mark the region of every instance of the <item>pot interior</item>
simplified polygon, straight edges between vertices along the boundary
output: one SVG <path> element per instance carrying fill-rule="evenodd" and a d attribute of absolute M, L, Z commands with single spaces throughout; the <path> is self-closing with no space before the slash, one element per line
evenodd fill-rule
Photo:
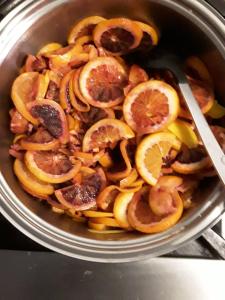
<path fill-rule="evenodd" d="M 38 202 L 27 195 L 20 187 L 12 171 L 12 159 L 9 157 L 8 150 L 13 138 L 9 131 L 9 109 L 13 106 L 10 97 L 10 89 L 13 81 L 18 74 L 26 56 L 29 53 L 35 54 L 43 45 L 53 41 L 65 44 L 67 35 L 72 25 L 77 21 L 87 16 L 94 15 L 100 15 L 106 17 L 114 17 L 123 16 L 147 22 L 153 23 L 159 28 L 161 36 L 161 42 L 174 48 L 180 56 L 197 55 L 202 58 L 208 67 L 213 77 L 216 86 L 217 98 L 220 102 L 225 102 L 225 86 L 222 82 L 222 78 L 225 78 L 225 60 L 222 55 L 218 50 L 214 40 L 203 29 L 200 24 L 194 23 L 189 16 L 185 16 L 180 11 L 166 5 L 167 1 L 129 0 L 116 0 L 112 1 L 108 0 L 101 1 L 87 0 L 79 0 L 75 1 L 61 1 L 60 5 L 50 8 L 47 10 L 40 5 L 31 13 L 37 13 L 37 8 L 43 12 L 37 17 L 28 16 L 31 18 L 37 18 L 32 25 L 21 34 L 18 28 L 26 27 L 28 22 L 26 17 L 21 21 L 20 26 L 14 28 L 14 39 L 12 47 L 2 63 L 0 70 L 0 97 L 1 101 L 0 120 L 0 162 L 2 175 L 9 186 L 20 201 L 33 213 L 48 223 L 67 232 L 74 234 L 78 236 L 93 239 L 124 240 L 138 238 L 143 235 L 132 233 L 113 236 L 105 236 L 93 234 L 87 231 L 86 227 L 73 221 L 67 216 L 53 213 L 46 204 Z M 194 201 L 197 205 L 186 214 L 181 222 L 190 217 L 196 210 L 200 210 L 205 201 L 211 202 L 211 196 L 217 188 L 217 180 L 209 179 L 201 184 L 201 189 L 196 195 Z M 43 2 L 50 7 L 54 1 L 40 1 L 43 5 Z"/>

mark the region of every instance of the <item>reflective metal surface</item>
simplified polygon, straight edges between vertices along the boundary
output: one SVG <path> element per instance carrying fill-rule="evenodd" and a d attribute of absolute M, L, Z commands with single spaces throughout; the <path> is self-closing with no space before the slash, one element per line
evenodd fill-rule
<path fill-rule="evenodd" d="M 98 14 L 106 17 L 125 16 L 145 21 L 151 20 L 159 26 L 162 34 L 162 43 L 171 43 L 181 55 L 196 54 L 202 57 L 208 66 L 216 84 L 217 98 L 225 102 L 225 87 L 224 83 L 225 73 L 225 23 L 221 16 L 203 1 L 182 0 L 178 2 L 174 0 L 123 0 L 104 0 L 100 1 L 88 0 L 42 0 L 38 1 L 26 0 L 19 6 L 0 23 L 0 99 L 1 103 L 0 116 L 0 164 L 1 168 L 0 179 L 1 211 L 5 217 L 21 231 L 36 241 L 49 248 L 74 257 L 95 261 L 113 262 L 139 260 L 147 256 L 151 257 L 173 250 L 193 238 L 197 237 L 206 228 L 216 222 L 224 210 L 224 190 L 215 180 L 209 180 L 202 185 L 201 189 L 195 197 L 196 205 L 195 209 L 187 213 L 177 225 L 164 233 L 154 235 L 126 234 L 103 236 L 89 233 L 84 226 L 74 222 L 65 216 L 60 216 L 53 213 L 44 205 L 32 199 L 21 190 L 12 172 L 12 162 L 8 154 L 8 148 L 12 139 L 8 129 L 8 110 L 10 106 L 10 87 L 22 64 L 27 53 L 36 53 L 39 48 L 46 43 L 52 41 L 65 42 L 65 38 L 70 28 L 76 20 L 88 15 Z"/>
<path fill-rule="evenodd" d="M 152 259 L 137 263 L 121 264 L 100 264 L 87 262 L 83 262 L 52 253 L 43 253 L 0 251 L 1 265 L 0 273 L 1 281 L 1 299 L 12 300 L 10 299 L 37 300 L 61 299 L 72 300 L 76 299 L 83 300 L 91 299 L 95 300 L 164 300 L 225 300 L 225 287 L 224 283 L 225 273 L 225 261 L 161 258 Z"/>

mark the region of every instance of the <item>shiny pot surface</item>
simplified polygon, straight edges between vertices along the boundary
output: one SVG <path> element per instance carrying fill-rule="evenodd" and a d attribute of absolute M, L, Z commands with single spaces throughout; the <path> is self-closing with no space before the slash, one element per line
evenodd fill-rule
<path fill-rule="evenodd" d="M 54 213 L 46 206 L 28 196 L 20 187 L 12 171 L 12 160 L 7 153 L 12 140 L 12 136 L 9 131 L 9 108 L 11 107 L 10 88 L 14 79 L 17 75 L 26 55 L 30 53 L 36 53 L 39 48 L 50 41 L 55 41 L 64 43 L 69 30 L 74 22 L 86 16 L 93 15 L 100 15 L 106 17 L 124 16 L 148 22 L 153 21 L 160 29 L 162 37 L 162 43 L 173 45 L 182 56 L 193 54 L 199 55 L 207 65 L 215 81 L 218 99 L 225 103 L 225 87 L 224 83 L 225 73 L 225 22 L 219 14 L 203 1 L 179 0 L 104 0 L 100 1 L 88 0 L 26 0 L 9 14 L 0 24 L 0 99 L 1 103 L 0 114 L 0 180 L 1 212 L 11 223 L 28 236 L 46 247 L 70 256 L 91 261 L 108 262 L 121 262 L 138 260 L 163 254 L 177 248 L 189 240 L 198 236 L 209 226 L 215 223 L 224 211 L 224 189 L 216 179 L 210 179 L 202 183 L 200 190 L 195 194 L 196 207 L 186 213 L 177 225 L 165 232 L 153 235 L 144 235 L 133 233 L 110 235 L 95 234 L 88 232 L 87 227 L 73 221 L 68 217 Z"/>

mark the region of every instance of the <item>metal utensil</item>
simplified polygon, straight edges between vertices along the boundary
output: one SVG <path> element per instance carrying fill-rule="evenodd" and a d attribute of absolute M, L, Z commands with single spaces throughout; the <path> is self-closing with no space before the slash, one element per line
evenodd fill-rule
<path fill-rule="evenodd" d="M 166 69 L 172 72 L 175 76 L 178 82 L 178 85 L 188 108 L 195 124 L 201 139 L 205 147 L 220 178 L 225 186 L 225 156 L 222 150 L 210 128 L 193 94 L 186 77 L 183 71 L 180 59 L 175 55 L 163 49 L 156 49 L 152 55 L 146 60 L 142 63 L 145 67 L 153 69 Z"/>

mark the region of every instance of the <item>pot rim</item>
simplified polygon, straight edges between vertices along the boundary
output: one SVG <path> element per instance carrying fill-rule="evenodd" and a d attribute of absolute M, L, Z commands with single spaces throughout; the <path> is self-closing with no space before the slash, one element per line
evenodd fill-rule
<path fill-rule="evenodd" d="M 225 210 L 223 199 L 225 194 L 223 186 L 220 183 L 215 190 L 211 193 L 211 198 L 204 205 L 185 220 L 181 220 L 178 224 L 165 232 L 153 235 L 148 235 L 135 239 L 123 241 L 104 241 L 82 238 L 66 232 L 48 223 L 30 211 L 16 196 L 12 191 L 6 182 L 2 174 L 0 172 L 0 197 L 2 201 L 0 208 L 0 212 L 18 229 L 26 235 L 40 244 L 53 250 L 69 256 L 81 259 L 98 262 L 126 262 L 135 261 L 154 256 L 161 255 L 173 250 L 194 238 L 197 238 L 206 228 L 215 224 Z M 170 7 L 182 14 L 189 17 L 195 24 L 204 28 L 209 36 L 214 42 L 225 59 L 225 43 L 221 42 L 225 39 L 225 21 L 221 15 L 213 8 L 203 0 L 199 0 L 194 2 L 190 0 L 182 0 L 178 3 L 174 0 L 161 0 L 162 4 Z M 1 52 L 0 63 L 2 62 L 12 46 L 10 39 L 15 24 L 25 18 L 27 21 L 24 31 L 49 10 L 53 9 L 61 4 L 68 2 L 68 0 L 52 0 L 48 1 L 42 0 L 37 1 L 33 0 L 25 0 L 5 17 L 0 24 L 0 54 Z M 157 2 L 157 0 L 152 0 L 152 2 Z M 38 9 L 38 14 L 34 11 Z"/>

